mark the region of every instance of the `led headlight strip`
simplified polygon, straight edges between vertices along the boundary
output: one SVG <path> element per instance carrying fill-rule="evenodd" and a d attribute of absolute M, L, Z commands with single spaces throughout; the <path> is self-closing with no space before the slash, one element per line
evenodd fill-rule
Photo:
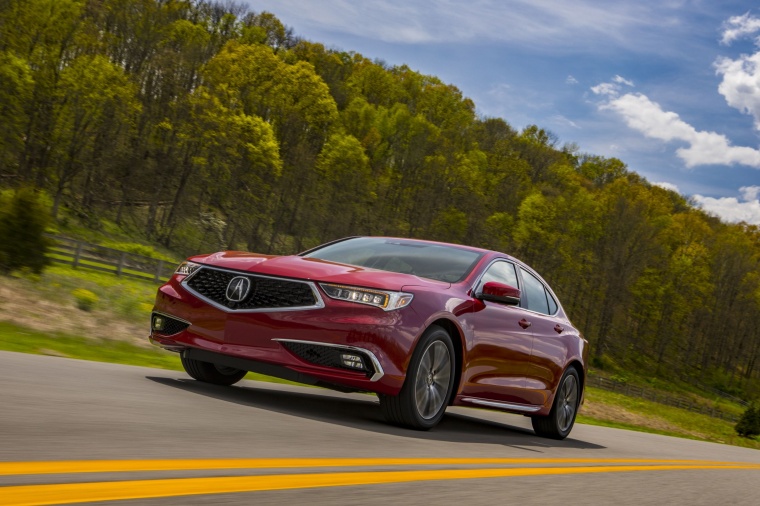
<path fill-rule="evenodd" d="M 323 290 L 330 298 L 374 306 L 382 309 L 385 311 L 390 311 L 402 308 L 410 304 L 413 298 L 412 294 L 401 292 L 385 291 L 370 289 L 341 285 L 319 283 Z"/>
<path fill-rule="evenodd" d="M 175 272 L 175 274 L 184 275 L 190 275 L 201 267 L 201 265 L 193 262 L 187 261 L 183 261 L 178 267 Z"/>

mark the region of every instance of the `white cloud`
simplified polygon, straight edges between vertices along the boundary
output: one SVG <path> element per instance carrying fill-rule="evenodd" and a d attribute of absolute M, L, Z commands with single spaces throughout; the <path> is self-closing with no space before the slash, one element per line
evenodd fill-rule
<path fill-rule="evenodd" d="M 590 88 L 594 94 L 600 95 L 604 95 L 612 97 L 618 96 L 620 88 L 618 85 L 611 83 L 601 83 L 597 85 Z"/>
<path fill-rule="evenodd" d="M 715 215 L 728 222 L 744 222 L 756 225 L 760 225 L 760 202 L 758 199 L 758 192 L 760 192 L 760 187 L 756 186 L 739 188 L 742 196 L 742 201 L 734 197 L 715 198 L 698 195 L 693 196 L 694 201 L 708 213 Z"/>
<path fill-rule="evenodd" d="M 667 182 L 652 182 L 651 184 L 680 194 L 680 190 L 677 185 Z"/>
<path fill-rule="evenodd" d="M 730 17 L 723 25 L 723 31 L 721 39 L 721 43 L 725 45 L 729 45 L 734 41 L 741 38 L 755 34 L 758 31 L 760 31 L 760 18 L 752 16 L 748 12 L 743 15 Z"/>
<path fill-rule="evenodd" d="M 565 83 L 570 85 L 574 85 L 579 83 L 578 80 L 571 75 L 568 75 L 567 79 L 566 77 Z"/>
<path fill-rule="evenodd" d="M 555 124 L 569 126 L 573 128 L 579 129 L 581 128 L 578 124 L 566 117 L 562 115 L 555 115 L 551 117 L 551 122 Z"/>
<path fill-rule="evenodd" d="M 757 200 L 760 193 L 760 186 L 748 186 L 744 187 L 741 187 L 740 190 L 743 200 L 748 201 Z"/>
<path fill-rule="evenodd" d="M 718 91 L 725 99 L 728 105 L 743 113 L 753 116 L 756 129 L 760 130 L 760 50 L 750 55 L 744 53 L 735 59 L 724 57 L 717 58 L 714 64 L 716 74 L 722 76 Z M 721 43 L 728 45 L 737 39 L 754 36 L 760 29 L 760 18 L 747 14 L 731 17 L 724 23 Z M 755 45 L 760 45 L 760 37 L 754 37 Z"/>
<path fill-rule="evenodd" d="M 612 79 L 612 82 L 604 82 L 590 88 L 594 94 L 607 96 L 613 98 L 619 96 L 623 86 L 622 85 L 633 87 L 634 83 L 631 81 L 624 78 L 619 75 L 615 75 Z"/>
<path fill-rule="evenodd" d="M 677 113 L 663 110 L 660 105 L 652 101 L 645 95 L 638 93 L 629 93 L 621 96 L 608 94 L 609 100 L 599 105 L 600 109 L 614 111 L 621 116 L 629 127 L 640 132 L 647 137 L 661 140 L 666 142 L 677 141 L 685 142 L 689 146 L 676 149 L 677 156 L 682 159 L 687 167 L 693 167 L 701 165 L 730 165 L 739 164 L 760 169 L 760 150 L 751 147 L 733 146 L 726 136 L 715 132 L 699 131 L 681 119 Z"/>
<path fill-rule="evenodd" d="M 743 113 L 753 115 L 755 128 L 760 130 L 760 51 L 750 55 L 741 55 L 736 61 L 726 57 L 718 58 L 715 63 L 716 74 L 724 76 L 718 88 L 719 93 L 724 97 L 728 105 L 739 110 Z"/>

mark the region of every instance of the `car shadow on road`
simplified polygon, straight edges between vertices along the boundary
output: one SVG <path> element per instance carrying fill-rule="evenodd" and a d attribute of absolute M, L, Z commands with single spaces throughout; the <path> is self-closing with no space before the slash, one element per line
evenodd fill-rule
<path fill-rule="evenodd" d="M 508 446 L 531 452 L 541 452 L 550 448 L 589 449 L 602 449 L 606 447 L 569 437 L 561 442 L 536 436 L 532 430 L 516 425 L 478 417 L 479 414 L 494 417 L 492 413 L 474 409 L 468 410 L 472 415 L 447 412 L 442 421 L 431 431 L 416 431 L 389 425 L 383 417 L 376 397 L 362 394 L 341 394 L 319 388 L 294 387 L 289 385 L 257 383 L 253 386 L 248 382 L 231 387 L 217 386 L 188 379 L 147 376 L 146 379 L 171 387 L 236 404 L 373 432 L 414 439 L 462 443 L 490 444 Z"/>

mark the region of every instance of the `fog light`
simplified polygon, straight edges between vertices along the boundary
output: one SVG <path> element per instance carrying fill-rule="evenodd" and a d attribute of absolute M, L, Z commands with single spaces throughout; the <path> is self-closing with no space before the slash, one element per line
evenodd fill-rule
<path fill-rule="evenodd" d="M 153 315 L 152 326 L 153 330 L 159 331 L 163 330 L 165 321 L 163 317 L 161 316 L 155 315 L 154 317 Z"/>
<path fill-rule="evenodd" d="M 364 370 L 364 365 L 361 356 L 353 354 L 341 353 L 341 361 L 344 366 L 355 369 Z"/>

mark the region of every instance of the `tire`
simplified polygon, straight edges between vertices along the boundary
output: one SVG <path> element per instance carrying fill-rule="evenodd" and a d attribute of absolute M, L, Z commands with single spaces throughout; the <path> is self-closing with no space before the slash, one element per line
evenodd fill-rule
<path fill-rule="evenodd" d="M 454 379 L 454 351 L 452 341 L 448 333 L 440 326 L 430 326 L 415 348 L 405 381 L 398 396 L 379 395 L 380 403 L 384 416 L 390 423 L 418 430 L 429 430 L 438 424 L 444 415 L 452 391 Z"/>
<path fill-rule="evenodd" d="M 561 440 L 567 437 L 571 431 L 578 411 L 580 396 L 580 382 L 578 373 L 574 367 L 569 367 L 564 373 L 557 389 L 551 410 L 548 416 L 532 416 L 532 425 L 536 434 L 542 437 Z"/>
<path fill-rule="evenodd" d="M 229 367 L 221 366 L 212 363 L 186 358 L 181 356 L 181 362 L 187 374 L 197 381 L 218 385 L 229 386 L 238 382 L 247 374 L 247 371 Z"/>

